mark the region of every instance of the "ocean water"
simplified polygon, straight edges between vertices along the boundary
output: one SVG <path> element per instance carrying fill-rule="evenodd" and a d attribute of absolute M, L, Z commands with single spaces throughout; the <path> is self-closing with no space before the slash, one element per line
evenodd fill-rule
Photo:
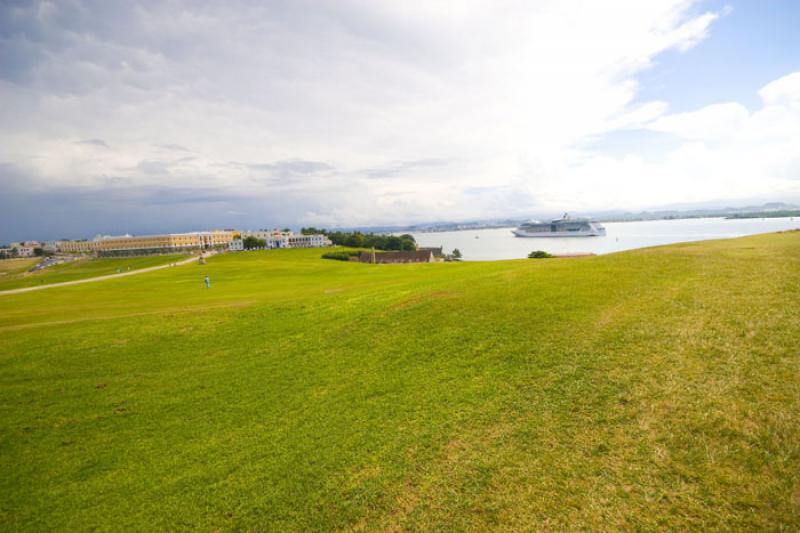
<path fill-rule="evenodd" d="M 588 253 L 603 254 L 626 250 L 673 243 L 728 238 L 800 228 L 800 216 L 790 218 L 742 219 L 707 218 L 604 223 L 608 234 L 602 237 L 544 238 L 519 238 L 511 233 L 512 228 L 421 233 L 412 234 L 420 246 L 443 246 L 447 254 L 457 247 L 463 255 L 464 260 L 491 260 L 525 258 L 533 250 L 543 250 L 553 254 Z"/>

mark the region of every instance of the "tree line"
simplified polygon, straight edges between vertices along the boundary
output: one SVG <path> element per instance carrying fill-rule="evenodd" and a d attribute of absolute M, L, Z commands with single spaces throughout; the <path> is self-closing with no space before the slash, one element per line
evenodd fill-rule
<path fill-rule="evenodd" d="M 248 236 L 243 239 L 243 247 L 248 250 L 265 248 L 267 243 L 265 239 L 261 239 L 254 236 Z"/>
<path fill-rule="evenodd" d="M 14 248 L 0 250 L 0 259 L 8 259 L 15 258 L 19 257 L 19 251 L 16 247 L 12 247 Z M 54 255 L 51 253 L 46 253 L 44 249 L 40 247 L 34 247 L 33 252 L 34 256 L 39 257 L 46 255 Z"/>
<path fill-rule="evenodd" d="M 301 229 L 301 233 L 305 235 L 312 234 L 322 234 L 327 236 L 331 241 L 335 245 L 357 248 L 374 248 L 378 250 L 390 251 L 417 250 L 417 244 L 413 236 L 409 234 L 405 234 L 398 236 L 369 233 L 365 233 L 358 231 L 349 232 L 337 231 L 329 231 L 325 229 L 310 227 Z"/>

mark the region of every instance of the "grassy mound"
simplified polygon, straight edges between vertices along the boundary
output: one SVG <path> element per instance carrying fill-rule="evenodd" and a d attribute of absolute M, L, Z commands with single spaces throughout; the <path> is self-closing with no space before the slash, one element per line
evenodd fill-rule
<path fill-rule="evenodd" d="M 800 525 L 800 352 L 800 232 L 688 244 L 571 260 L 445 263 L 393 266 L 321 260 L 319 250 L 286 250 L 215 256 L 207 262 L 96 283 L 0 297 L 0 521 L 6 529 L 213 529 L 286 530 L 331 529 L 797 529 Z M 213 288 L 202 287 L 207 274 Z"/>

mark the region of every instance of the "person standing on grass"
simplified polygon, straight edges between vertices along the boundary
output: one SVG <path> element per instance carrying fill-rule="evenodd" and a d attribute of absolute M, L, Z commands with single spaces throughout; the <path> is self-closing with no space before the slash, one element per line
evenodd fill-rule
<path fill-rule="evenodd" d="M 207 289 L 210 289 L 210 281 L 209 276 L 205 276 L 204 282 Z"/>

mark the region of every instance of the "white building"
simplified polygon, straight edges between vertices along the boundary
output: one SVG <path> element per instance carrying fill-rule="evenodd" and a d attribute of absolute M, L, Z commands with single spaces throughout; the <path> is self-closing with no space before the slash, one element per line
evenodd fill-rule
<path fill-rule="evenodd" d="M 243 241 L 240 237 L 239 239 L 234 239 L 229 242 L 229 250 L 232 251 L 240 251 L 244 250 Z"/>
<path fill-rule="evenodd" d="M 291 233 L 272 230 L 259 230 L 257 231 L 244 231 L 240 233 L 243 239 L 251 236 L 266 241 L 265 248 L 289 248 L 289 236 Z"/>
<path fill-rule="evenodd" d="M 289 247 L 294 248 L 314 248 L 331 246 L 332 242 L 324 235 L 320 234 L 312 234 L 308 235 L 298 234 L 291 234 L 289 237 Z"/>
<path fill-rule="evenodd" d="M 324 235 L 319 234 L 313 235 L 305 235 L 279 231 L 275 230 L 259 230 L 257 231 L 242 231 L 241 234 L 242 239 L 252 236 L 265 241 L 265 248 L 271 249 L 278 248 L 301 248 L 324 247 L 329 246 L 333 243 Z M 231 243 L 230 250 L 243 250 L 243 242 L 241 243 Z"/>
<path fill-rule="evenodd" d="M 22 245 L 17 248 L 17 257 L 34 257 L 34 246 Z"/>

